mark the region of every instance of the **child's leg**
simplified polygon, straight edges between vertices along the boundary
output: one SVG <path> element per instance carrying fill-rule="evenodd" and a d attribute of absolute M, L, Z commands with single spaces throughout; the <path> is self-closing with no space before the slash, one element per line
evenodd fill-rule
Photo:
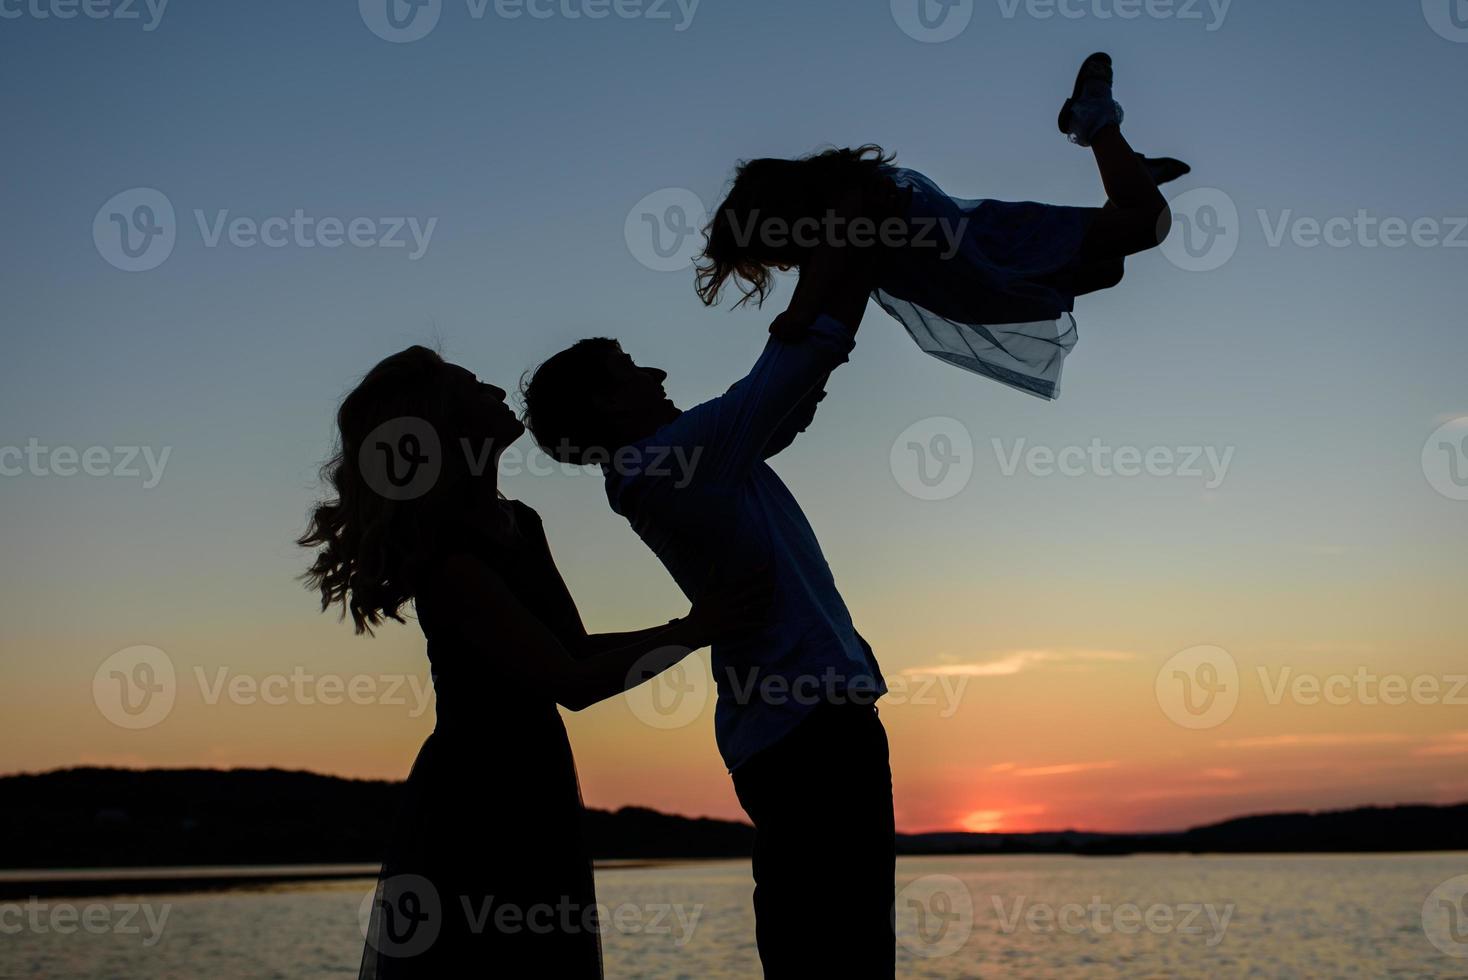
<path fill-rule="evenodd" d="M 1113 288 L 1120 284 L 1125 275 L 1125 259 L 1119 255 L 1082 254 L 1067 267 L 1041 279 L 1041 283 L 1052 287 L 1070 296 L 1076 297 Z M 1103 211 L 1110 212 L 1117 210 L 1110 202 L 1102 209 L 1092 209 L 1098 218 Z"/>
<path fill-rule="evenodd" d="M 1125 260 L 1120 257 L 1084 260 L 1076 266 L 1071 277 L 1069 293 L 1075 297 L 1114 288 L 1122 282 L 1125 274 Z"/>
<path fill-rule="evenodd" d="M 1127 143 L 1118 126 L 1111 125 L 1093 135 L 1091 145 L 1109 201 L 1107 206 L 1098 211 L 1082 245 L 1081 258 L 1083 264 L 1102 263 L 1110 265 L 1116 260 L 1154 248 L 1166 238 L 1172 224 L 1167 219 L 1169 206 L 1142 160 Z"/>
<path fill-rule="evenodd" d="M 1122 111 L 1112 97 L 1113 69 L 1111 57 L 1102 51 L 1088 57 L 1078 73 L 1073 94 L 1062 106 L 1058 127 L 1076 143 L 1091 147 L 1109 199 L 1108 206 L 1097 211 L 1081 248 L 1080 263 L 1097 267 L 1086 271 L 1086 276 L 1099 281 L 1115 272 L 1115 261 L 1158 246 L 1170 229 L 1167 202 L 1158 190 L 1153 174 L 1121 134 Z M 1186 173 L 1186 166 L 1172 160 L 1171 172 Z"/>

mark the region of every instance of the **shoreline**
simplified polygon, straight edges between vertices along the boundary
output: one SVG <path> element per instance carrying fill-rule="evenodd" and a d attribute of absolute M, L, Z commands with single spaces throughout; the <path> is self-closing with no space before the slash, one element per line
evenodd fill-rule
<path fill-rule="evenodd" d="M 12 903 L 24 900 L 198 893 L 266 889 L 282 885 L 302 885 L 350 881 L 370 882 L 377 877 L 381 866 L 369 863 L 332 865 L 223 866 L 93 869 L 28 869 L 0 870 L 0 902 Z M 1196 852 L 1139 851 L 1110 854 L 1006 852 L 901 854 L 898 859 L 981 858 L 1001 857 L 1108 859 L 1129 857 L 1148 858 L 1257 858 L 1341 857 L 1350 858 L 1458 855 L 1468 851 L 1409 850 Z M 608 859 L 593 862 L 597 871 L 633 870 L 693 864 L 750 860 L 746 857 L 718 857 L 655 859 Z"/>
<path fill-rule="evenodd" d="M 354 880 L 371 881 L 379 875 L 380 865 L 367 863 L 332 865 L 211 866 L 189 867 L 148 867 L 101 869 L 26 869 L 0 870 L 0 902 L 37 898 L 64 898 L 172 894 L 264 888 L 287 884 L 305 884 Z M 612 859 L 594 862 L 595 870 L 632 870 L 707 861 L 739 860 L 735 858 L 703 858 L 695 859 Z"/>

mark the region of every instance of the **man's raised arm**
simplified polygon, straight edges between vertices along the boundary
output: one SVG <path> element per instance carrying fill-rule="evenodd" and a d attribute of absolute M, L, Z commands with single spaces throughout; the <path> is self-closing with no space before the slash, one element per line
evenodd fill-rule
<path fill-rule="evenodd" d="M 717 436 L 708 447 L 710 462 L 721 461 L 735 477 L 783 449 L 810 424 L 830 373 L 848 358 L 872 288 L 870 269 L 871 256 L 863 250 L 823 246 L 803 269 L 793 302 L 807 302 L 818 311 L 814 321 L 802 331 L 799 339 L 783 340 L 772 337 L 751 372 L 720 398 L 703 407 L 716 414 Z"/>

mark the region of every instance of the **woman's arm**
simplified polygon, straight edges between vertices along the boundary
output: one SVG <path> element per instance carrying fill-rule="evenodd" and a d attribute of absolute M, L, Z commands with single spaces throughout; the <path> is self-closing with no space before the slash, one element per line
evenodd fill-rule
<path fill-rule="evenodd" d="M 515 688 L 547 696 L 574 712 L 638 686 L 729 630 L 758 622 L 763 608 L 768 604 L 768 586 L 746 586 L 718 596 L 711 604 L 698 604 L 689 615 L 659 628 L 587 639 L 605 645 L 593 656 L 576 659 L 545 624 L 524 607 L 499 575 L 481 562 L 469 556 L 453 556 L 442 565 L 435 584 L 444 612 L 454 620 L 461 640 L 493 661 L 496 668 Z"/>
<path fill-rule="evenodd" d="M 685 616 L 663 625 L 635 631 L 587 634 L 580 657 L 596 656 L 633 646 L 645 646 L 652 643 L 667 642 L 667 636 L 675 635 L 674 630 L 687 629 Z"/>

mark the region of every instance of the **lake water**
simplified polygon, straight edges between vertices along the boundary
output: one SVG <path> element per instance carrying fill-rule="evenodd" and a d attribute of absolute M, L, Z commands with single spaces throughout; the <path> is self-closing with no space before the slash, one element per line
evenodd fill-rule
<path fill-rule="evenodd" d="M 1076 858 L 1063 856 L 903 858 L 898 864 L 900 977 L 1468 977 L 1468 853 L 1409 855 Z M 355 975 L 363 943 L 359 914 L 372 882 L 359 880 L 257 887 L 232 892 L 0 902 L 0 978 L 143 978 L 197 980 L 348 978 Z M 747 861 L 598 869 L 604 952 L 608 977 L 758 977 Z M 841 901 L 812 880 L 810 901 Z"/>

